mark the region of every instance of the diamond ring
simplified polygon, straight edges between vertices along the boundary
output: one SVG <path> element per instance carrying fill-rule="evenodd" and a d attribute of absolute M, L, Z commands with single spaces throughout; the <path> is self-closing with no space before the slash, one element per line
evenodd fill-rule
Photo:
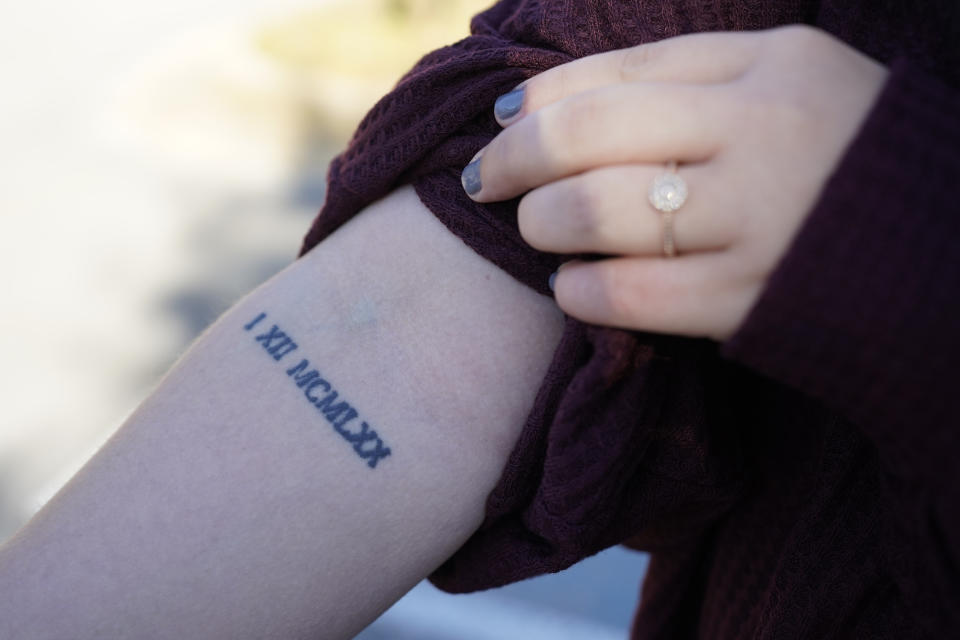
<path fill-rule="evenodd" d="M 667 172 L 655 178 L 649 189 L 649 201 L 654 208 L 662 213 L 663 227 L 662 247 L 664 256 L 673 257 L 677 254 L 673 225 L 673 215 L 686 201 L 688 194 L 688 188 L 685 182 L 677 173 L 677 161 L 670 161 L 667 166 Z"/>

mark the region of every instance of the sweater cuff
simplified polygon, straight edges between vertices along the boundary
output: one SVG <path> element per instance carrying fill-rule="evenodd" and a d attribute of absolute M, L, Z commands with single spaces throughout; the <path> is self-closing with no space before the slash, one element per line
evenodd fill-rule
<path fill-rule="evenodd" d="M 960 448 L 960 391 L 957 387 L 960 350 L 960 208 L 956 202 L 960 185 L 960 92 L 901 57 L 893 62 L 884 88 L 809 215 L 739 330 L 721 348 L 721 354 L 823 401 L 858 426 L 873 440 L 891 471 L 922 480 L 956 478 Z"/>

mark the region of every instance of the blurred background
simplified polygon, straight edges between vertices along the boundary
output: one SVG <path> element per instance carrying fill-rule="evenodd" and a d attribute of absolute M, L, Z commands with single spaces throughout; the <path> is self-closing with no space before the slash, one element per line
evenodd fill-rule
<path fill-rule="evenodd" d="M 89 458 L 149 392 L 166 369 L 200 331 L 241 296 L 289 263 L 296 255 L 301 238 L 323 200 L 326 164 L 344 145 L 361 116 L 424 52 L 467 36 L 469 18 L 493 0 L 167 0 L 160 2 L 34 0 L 4 5 L 0 58 L 0 268 L 3 275 L 0 329 L 0 542 L 26 522 Z M 513 638 L 624 639 L 647 559 L 641 554 L 615 548 L 560 574 L 470 596 L 448 596 L 423 583 L 362 634 L 361 639 L 479 640 Z"/>

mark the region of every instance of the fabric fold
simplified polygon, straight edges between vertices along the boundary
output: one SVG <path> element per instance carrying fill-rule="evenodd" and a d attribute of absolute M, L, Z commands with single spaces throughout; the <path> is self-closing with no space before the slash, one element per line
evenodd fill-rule
<path fill-rule="evenodd" d="M 864 637 L 880 637 L 876 624 L 862 612 L 891 611 L 893 635 L 915 626 L 892 575 L 879 549 L 897 548 L 884 526 L 880 468 L 871 441 L 810 397 L 723 358 L 713 342 L 595 327 L 569 319 L 547 374 L 497 486 L 488 497 L 486 518 L 480 528 L 430 579 L 442 589 L 458 592 L 489 588 L 566 567 L 609 546 L 622 543 L 656 552 L 635 633 L 651 638 L 708 637 L 800 637 L 814 619 L 825 630 L 836 620 L 821 615 L 832 607 L 849 616 L 848 629 L 863 623 Z M 945 63 L 943 28 L 933 13 L 916 12 L 905 3 L 851 0 L 847 2 L 700 0 L 502 0 L 473 20 L 471 37 L 427 55 L 363 120 L 347 150 L 331 164 L 327 200 L 303 244 L 304 253 L 365 207 L 403 184 L 413 184 L 424 205 L 469 247 L 533 290 L 548 296 L 547 279 L 564 258 L 535 251 L 523 242 L 516 224 L 516 201 L 483 205 L 470 201 L 459 184 L 462 167 L 501 130 L 492 116 L 495 99 L 529 77 L 575 58 L 694 32 L 766 29 L 797 22 L 816 22 L 879 61 L 912 48 L 928 68 Z M 750 333 L 754 346 L 778 330 L 768 322 Z M 775 295 L 790 298 L 792 290 L 784 286 Z M 845 580 L 849 569 L 859 582 Z"/>

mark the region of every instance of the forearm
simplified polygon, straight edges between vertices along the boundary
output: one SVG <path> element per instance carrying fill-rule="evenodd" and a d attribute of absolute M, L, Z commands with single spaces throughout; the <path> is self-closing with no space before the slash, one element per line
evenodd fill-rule
<path fill-rule="evenodd" d="M 458 548 L 482 520 L 485 501 L 518 434 L 559 335 L 560 315 L 549 301 L 520 286 L 467 249 L 431 217 L 408 188 L 373 207 L 221 319 L 180 362 L 152 396 L 72 481 L 3 549 L 0 558 L 0 633 L 4 637 L 280 637 L 343 638 L 355 633 Z"/>

